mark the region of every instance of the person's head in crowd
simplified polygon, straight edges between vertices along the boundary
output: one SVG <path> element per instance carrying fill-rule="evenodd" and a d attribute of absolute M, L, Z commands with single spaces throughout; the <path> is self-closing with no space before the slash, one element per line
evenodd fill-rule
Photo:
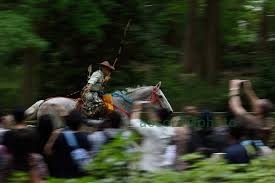
<path fill-rule="evenodd" d="M 194 117 L 198 117 L 199 113 L 199 111 L 197 107 L 195 106 L 184 106 L 183 109 L 183 117 L 188 119 L 189 117 L 193 118 Z"/>
<path fill-rule="evenodd" d="M 256 115 L 259 115 L 263 117 L 267 117 L 270 113 L 271 112 L 272 112 L 273 105 L 271 101 L 267 99 L 259 99 L 258 101 L 257 99 L 255 110 Z"/>
<path fill-rule="evenodd" d="M 167 126 L 170 124 L 171 116 L 172 118 L 170 111 L 165 108 L 160 108 L 162 109 L 158 109 L 157 108 L 156 113 L 159 119 L 159 123 L 162 125 Z"/>
<path fill-rule="evenodd" d="M 49 139 L 51 135 L 54 130 L 53 120 L 51 116 L 48 114 L 44 115 L 43 115 L 38 118 L 37 127 L 37 132 L 39 136 L 39 152 L 42 153 L 43 153 L 43 148 L 44 150 L 45 145 Z"/>
<path fill-rule="evenodd" d="M 229 127 L 229 143 L 236 143 L 242 140 L 247 134 L 246 135 L 246 130 L 245 130 L 246 128 L 242 123 L 238 122 L 233 126 Z"/>
<path fill-rule="evenodd" d="M 214 114 L 208 110 L 203 110 L 200 114 L 200 127 L 203 129 L 209 129 L 213 128 L 215 124 L 214 123 Z"/>
<path fill-rule="evenodd" d="M 4 119 L 3 120 L 4 114 L 1 109 L 0 107 L 0 125 L 2 123 Z"/>
<path fill-rule="evenodd" d="M 158 108 L 151 106 L 149 106 L 148 108 L 147 106 L 147 110 L 148 114 L 147 112 L 149 119 L 149 121 L 155 123 L 159 123 L 161 125 L 168 126 L 170 123 L 170 119 L 171 121 L 172 116 L 169 110 L 164 108 Z"/>
<path fill-rule="evenodd" d="M 14 119 L 15 124 L 21 124 L 25 122 L 25 109 L 23 107 L 19 106 L 17 107 L 15 107 L 13 111 L 12 110 L 12 114 Z"/>
<path fill-rule="evenodd" d="M 66 118 L 66 126 L 70 129 L 74 131 L 76 131 L 80 129 L 82 125 L 85 121 L 86 120 L 84 116 L 83 117 L 82 113 L 76 110 L 72 110 L 68 115 Z"/>
<path fill-rule="evenodd" d="M 117 112 L 115 111 L 111 111 L 113 112 L 108 113 L 105 120 L 104 121 L 104 128 L 113 128 L 117 129 L 121 127 L 122 125 L 122 119 L 121 115 Z"/>
<path fill-rule="evenodd" d="M 37 129 L 40 134 L 50 135 L 54 129 L 54 127 L 53 120 L 51 116 L 47 114 L 48 115 L 43 115 L 38 118 Z"/>
<path fill-rule="evenodd" d="M 174 127 L 178 127 L 186 125 L 183 123 L 182 124 L 182 120 L 181 116 L 173 116 L 170 121 L 171 126 Z"/>
<path fill-rule="evenodd" d="M 8 125 L 6 118 L 7 118 L 1 109 L 0 110 L 0 125 L 2 128 L 6 128 Z"/>

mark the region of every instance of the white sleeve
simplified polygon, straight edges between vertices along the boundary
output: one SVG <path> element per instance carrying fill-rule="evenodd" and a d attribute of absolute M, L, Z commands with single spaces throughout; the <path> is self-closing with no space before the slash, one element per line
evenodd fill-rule
<path fill-rule="evenodd" d="M 88 83 L 93 85 L 98 81 L 101 76 L 100 72 L 96 71 L 97 72 L 94 72 L 88 81 Z"/>
<path fill-rule="evenodd" d="M 146 136 L 152 136 L 153 130 L 156 128 L 152 126 L 151 126 L 148 124 L 139 119 L 131 119 L 130 122 L 130 126 L 139 132 L 141 135 Z"/>
<path fill-rule="evenodd" d="M 93 154 L 91 155 L 94 156 L 100 152 L 100 148 L 104 143 L 105 139 L 102 137 L 103 136 L 99 134 L 102 133 L 97 131 L 89 135 L 88 136 L 88 140 L 91 146 L 91 150 L 89 151 Z"/>
<path fill-rule="evenodd" d="M 164 161 L 162 162 L 162 166 L 168 166 L 173 165 L 176 158 L 176 145 L 169 145 L 166 149 L 166 151 L 164 155 Z"/>

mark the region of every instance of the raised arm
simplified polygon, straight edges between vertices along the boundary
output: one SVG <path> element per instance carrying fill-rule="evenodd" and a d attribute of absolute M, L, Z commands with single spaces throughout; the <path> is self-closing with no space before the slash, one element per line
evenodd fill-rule
<path fill-rule="evenodd" d="M 232 112 L 234 115 L 235 116 L 241 117 L 246 120 L 244 121 L 248 121 L 251 123 L 257 123 L 257 122 L 253 116 L 247 113 L 247 111 L 243 108 L 240 97 L 240 87 L 242 82 L 245 82 L 242 80 L 231 80 L 229 84 L 229 107 Z"/>
<path fill-rule="evenodd" d="M 252 106 L 254 113 L 255 111 L 255 107 L 256 109 L 257 102 L 259 99 L 252 88 L 251 82 L 249 81 L 244 81 L 244 91 L 250 102 Z"/>
<path fill-rule="evenodd" d="M 156 127 L 157 126 L 153 126 L 149 127 L 149 125 L 140 119 L 142 110 L 143 110 L 143 104 L 139 102 L 134 102 L 132 112 L 131 110 L 130 122 L 130 126 L 134 129 L 139 133 L 144 136 L 151 136 L 154 131 L 154 130 Z"/>
<path fill-rule="evenodd" d="M 229 107 L 232 112 L 236 115 L 240 115 L 241 114 L 246 113 L 246 111 L 242 106 L 240 96 L 239 97 L 240 91 L 240 85 L 242 81 L 243 80 L 231 80 L 229 84 Z"/>

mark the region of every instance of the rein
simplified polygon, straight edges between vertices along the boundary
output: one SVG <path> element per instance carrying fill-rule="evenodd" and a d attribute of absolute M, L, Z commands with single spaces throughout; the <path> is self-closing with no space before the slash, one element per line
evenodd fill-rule
<path fill-rule="evenodd" d="M 155 103 L 159 104 L 160 107 L 162 107 L 159 97 L 157 93 L 159 90 L 159 88 L 157 87 L 153 87 L 153 88 L 150 98 L 150 102 L 153 104 L 157 104 Z"/>
<path fill-rule="evenodd" d="M 130 113 L 125 110 L 124 109 L 117 106 L 113 104 L 109 103 L 107 103 L 112 105 L 112 106 L 120 111 L 125 114 L 129 117 L 130 117 Z"/>

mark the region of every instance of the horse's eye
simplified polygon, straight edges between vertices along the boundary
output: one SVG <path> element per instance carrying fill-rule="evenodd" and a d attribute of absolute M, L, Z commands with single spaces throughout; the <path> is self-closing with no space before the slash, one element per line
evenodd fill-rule
<path fill-rule="evenodd" d="M 163 98 L 163 96 L 161 95 L 157 96 L 160 98 Z"/>

